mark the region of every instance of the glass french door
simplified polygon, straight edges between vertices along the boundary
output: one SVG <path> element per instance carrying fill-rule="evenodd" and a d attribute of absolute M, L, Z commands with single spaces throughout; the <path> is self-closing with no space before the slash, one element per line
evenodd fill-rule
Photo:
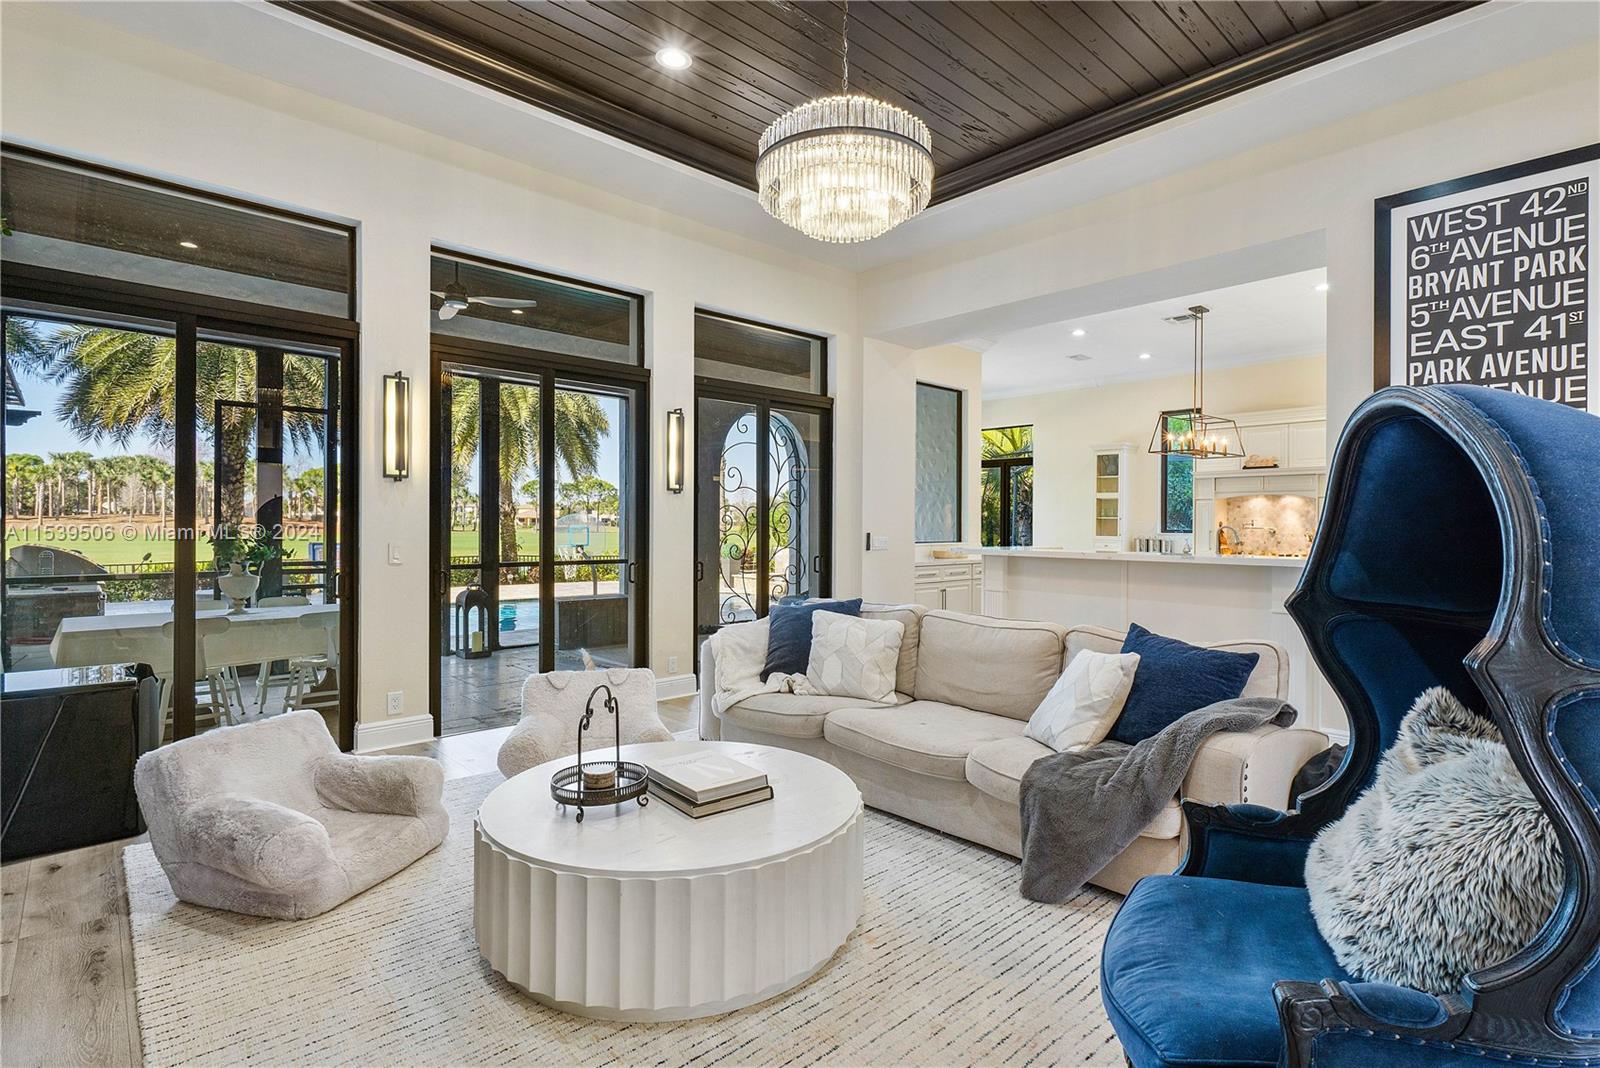
<path fill-rule="evenodd" d="M 49 672 L 60 686 L 132 675 L 160 680 L 160 707 L 149 723 L 152 744 L 302 708 L 318 709 L 346 748 L 354 736 L 348 665 L 347 561 L 341 551 L 343 514 L 351 498 L 339 477 L 344 451 L 341 415 L 353 386 L 348 341 L 300 333 L 264 333 L 236 322 L 191 316 L 163 320 L 43 304 L 7 308 L 4 316 L 8 395 L 5 436 L 6 594 L 4 657 L 6 670 Z"/>
<path fill-rule="evenodd" d="M 694 472 L 696 501 L 695 613 L 697 644 L 725 625 L 763 617 L 773 604 L 828 595 L 831 527 L 830 412 L 826 406 L 735 390 L 723 391 L 702 383 L 696 407 Z"/>
<path fill-rule="evenodd" d="M 522 681 L 533 672 L 641 664 L 645 658 L 643 445 L 638 421 L 643 402 L 642 382 L 580 374 L 518 358 L 489 362 L 444 349 L 436 353 L 438 365 L 433 464 L 438 667 L 434 707 L 440 733 L 482 729 L 516 722 Z"/>

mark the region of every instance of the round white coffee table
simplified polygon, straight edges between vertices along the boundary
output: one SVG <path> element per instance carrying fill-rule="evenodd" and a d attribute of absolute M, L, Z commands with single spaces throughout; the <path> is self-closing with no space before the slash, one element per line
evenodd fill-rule
<path fill-rule="evenodd" d="M 667 742 L 623 746 L 622 759 L 646 763 L 695 750 L 714 749 L 764 771 L 774 790 L 773 800 L 693 820 L 660 800 L 587 809 L 583 824 L 558 809 L 549 792 L 550 776 L 572 758 L 549 762 L 515 776 L 488 794 L 475 821 L 474 926 L 481 953 L 494 969 L 538 1001 L 575 1014 L 630 1021 L 676 1020 L 723 1013 L 767 999 L 806 980 L 831 958 L 857 924 L 861 910 L 863 853 L 861 796 L 849 776 L 819 759 L 777 748 L 730 742 Z"/>

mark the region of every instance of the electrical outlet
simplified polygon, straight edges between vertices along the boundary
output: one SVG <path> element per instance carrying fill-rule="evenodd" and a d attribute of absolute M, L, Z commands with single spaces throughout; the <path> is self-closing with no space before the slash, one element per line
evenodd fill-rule
<path fill-rule="evenodd" d="M 389 691 L 386 696 L 386 714 L 391 717 L 401 715 L 403 711 L 403 691 Z"/>
<path fill-rule="evenodd" d="M 676 674 L 679 669 L 679 658 L 676 656 L 670 656 L 668 659 L 668 670 L 669 674 Z"/>

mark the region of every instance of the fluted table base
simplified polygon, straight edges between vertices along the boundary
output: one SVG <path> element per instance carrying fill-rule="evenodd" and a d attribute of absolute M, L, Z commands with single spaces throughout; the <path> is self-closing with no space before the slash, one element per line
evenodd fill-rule
<path fill-rule="evenodd" d="M 573 1014 L 627 1021 L 665 1021 L 715 1015 L 766 1000 L 807 980 L 830 960 L 857 924 L 861 910 L 863 850 L 861 808 L 831 835 L 802 850 L 732 869 L 673 875 L 585 874 L 545 867 L 499 848 L 479 824 L 476 828 L 474 924 L 481 953 L 496 971 L 540 1002 Z M 708 817 L 704 825 L 710 831 L 719 817 Z"/>

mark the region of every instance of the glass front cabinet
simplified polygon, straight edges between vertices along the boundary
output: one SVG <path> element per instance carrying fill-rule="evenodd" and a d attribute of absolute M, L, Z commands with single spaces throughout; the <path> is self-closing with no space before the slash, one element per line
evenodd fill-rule
<path fill-rule="evenodd" d="M 1121 551 L 1126 548 L 1127 496 L 1127 475 L 1131 446 L 1125 443 L 1098 447 L 1093 452 L 1094 487 L 1093 500 L 1093 540 L 1096 551 Z"/>

